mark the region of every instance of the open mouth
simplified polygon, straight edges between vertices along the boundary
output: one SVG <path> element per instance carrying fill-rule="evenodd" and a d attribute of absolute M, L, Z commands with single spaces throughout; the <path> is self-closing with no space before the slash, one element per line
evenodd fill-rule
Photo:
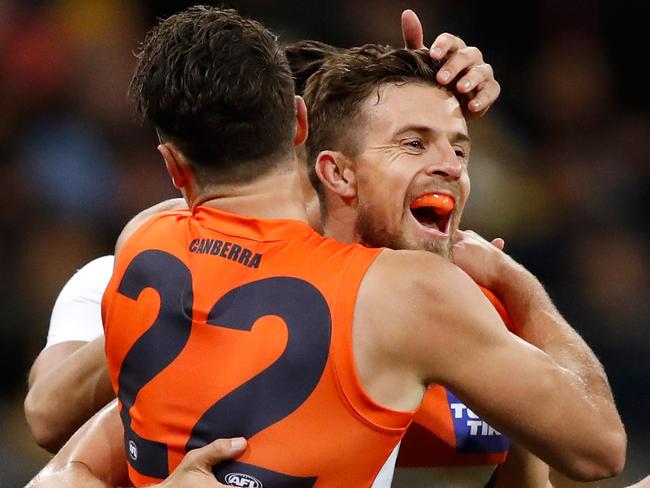
<path fill-rule="evenodd" d="M 448 234 L 448 229 L 453 209 L 455 205 L 455 201 L 453 197 L 449 195 L 438 193 L 429 193 L 416 198 L 410 205 L 410 211 L 417 222 L 425 228 L 436 230 L 444 234 Z"/>

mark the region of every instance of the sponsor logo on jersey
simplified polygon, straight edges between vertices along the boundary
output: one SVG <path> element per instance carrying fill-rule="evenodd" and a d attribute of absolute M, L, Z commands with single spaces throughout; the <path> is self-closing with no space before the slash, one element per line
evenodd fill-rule
<path fill-rule="evenodd" d="M 510 444 L 510 440 L 496 430 L 483 420 L 456 397 L 451 392 L 447 391 L 447 397 L 453 422 L 456 439 L 456 447 L 459 452 L 468 453 L 494 453 L 503 452 L 509 449 Z"/>
<path fill-rule="evenodd" d="M 128 445 L 129 457 L 134 461 L 136 461 L 138 457 L 138 450 L 136 445 L 134 441 L 133 440 L 129 440 Z"/>
<path fill-rule="evenodd" d="M 216 239 L 193 239 L 189 245 L 189 251 L 198 254 L 202 254 L 217 255 L 230 260 L 251 268 L 258 268 L 261 262 L 263 255 L 258 253 L 253 253 L 251 250 L 228 241 L 223 241 Z"/>
<path fill-rule="evenodd" d="M 246 487 L 262 488 L 263 486 L 261 482 L 256 478 L 252 476 L 242 473 L 230 473 L 225 476 L 225 483 L 229 485 L 229 486 Z"/>

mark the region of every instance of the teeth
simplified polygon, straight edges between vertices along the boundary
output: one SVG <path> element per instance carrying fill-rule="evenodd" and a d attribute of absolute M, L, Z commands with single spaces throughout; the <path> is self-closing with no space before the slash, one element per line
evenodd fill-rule
<path fill-rule="evenodd" d="M 417 198 L 411 203 L 410 208 L 415 209 L 423 207 L 430 207 L 440 216 L 446 216 L 453 210 L 455 203 L 454 199 L 450 196 L 437 193 L 431 193 Z"/>

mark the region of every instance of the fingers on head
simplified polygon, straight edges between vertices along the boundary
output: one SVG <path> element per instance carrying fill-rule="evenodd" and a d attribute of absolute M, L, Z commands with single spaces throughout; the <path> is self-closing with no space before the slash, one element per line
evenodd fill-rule
<path fill-rule="evenodd" d="M 467 47 L 464 41 L 459 37 L 446 32 L 441 34 L 437 37 L 432 45 L 432 49 L 434 47 L 440 48 L 446 54 L 451 51 L 456 51 Z"/>
<path fill-rule="evenodd" d="M 468 93 L 476 88 L 481 88 L 489 83 L 493 82 L 496 83 L 492 67 L 488 64 L 482 64 L 470 66 L 459 78 L 456 84 L 457 91 L 461 93 Z"/>

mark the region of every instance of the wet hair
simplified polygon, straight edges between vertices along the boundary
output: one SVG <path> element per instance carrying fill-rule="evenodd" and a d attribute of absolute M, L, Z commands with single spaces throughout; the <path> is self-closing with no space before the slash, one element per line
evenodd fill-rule
<path fill-rule="evenodd" d="M 361 112 L 362 103 L 375 91 L 379 100 L 379 86 L 389 83 L 403 84 L 409 82 L 417 82 L 440 86 L 435 79 L 441 63 L 432 60 L 427 50 L 395 49 L 391 47 L 377 44 L 368 44 L 363 46 L 339 52 L 335 55 L 326 58 L 308 80 L 304 95 L 305 101 L 309 111 L 310 131 L 307 143 L 307 156 L 310 180 L 322 202 L 324 195 L 324 189 L 315 171 L 315 162 L 319 153 L 324 150 L 334 150 L 342 152 L 354 158 L 361 148 L 358 135 L 359 128 L 364 125 Z"/>
<path fill-rule="evenodd" d="M 292 77 L 286 57 L 273 34 L 260 23 L 240 16 L 235 10 L 201 6 L 196 6 L 163 20 L 148 33 L 137 54 L 137 63 L 130 87 L 130 93 L 138 113 L 155 126 L 162 141 L 172 141 L 188 159 L 196 172 L 199 183 L 245 182 L 262 175 L 275 167 L 280 158 L 292 150 L 295 127 L 295 108 Z"/>

